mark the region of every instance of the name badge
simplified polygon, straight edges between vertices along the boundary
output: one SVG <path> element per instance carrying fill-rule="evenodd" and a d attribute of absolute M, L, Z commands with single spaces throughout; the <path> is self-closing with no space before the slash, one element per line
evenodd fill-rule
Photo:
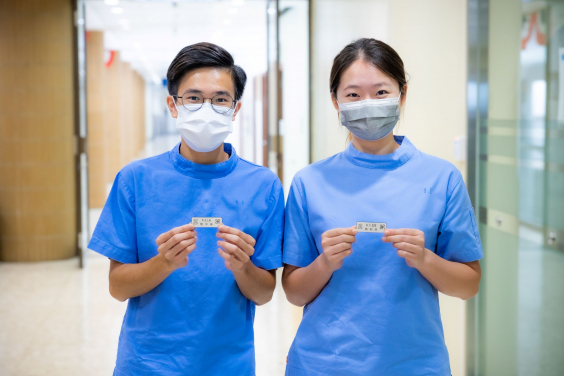
<path fill-rule="evenodd" d="M 357 222 L 357 223 L 356 227 L 358 232 L 370 232 L 383 233 L 386 229 L 387 228 L 386 223 L 372 222 Z"/>
<path fill-rule="evenodd" d="M 218 227 L 223 224 L 222 223 L 222 218 L 220 217 L 194 217 L 193 216 L 191 224 L 192 223 L 194 227 Z"/>

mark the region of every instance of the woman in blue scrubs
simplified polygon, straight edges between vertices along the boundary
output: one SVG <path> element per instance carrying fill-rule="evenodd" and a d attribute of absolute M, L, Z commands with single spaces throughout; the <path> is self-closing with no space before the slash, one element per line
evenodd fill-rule
<path fill-rule="evenodd" d="M 298 172 L 293 181 L 286 207 L 283 261 L 285 265 L 282 282 L 289 302 L 304 307 L 303 318 L 289 353 L 286 375 L 428 375 L 451 375 L 439 309 L 438 292 L 468 300 L 477 293 L 481 275 L 479 261 L 482 250 L 473 210 L 460 172 L 450 163 L 419 151 L 405 136 L 394 136 L 392 132 L 406 98 L 407 86 L 402 59 L 389 45 L 373 39 L 360 39 L 346 46 L 335 58 L 330 79 L 331 96 L 341 122 L 351 133 L 351 141 L 345 151 L 311 165 Z"/>
<path fill-rule="evenodd" d="M 109 279 L 110 292 L 115 299 L 129 302 L 122 325 L 114 376 L 167 375 L 255 375 L 253 324 L 255 305 L 265 304 L 271 299 L 275 285 L 275 269 L 282 266 L 281 251 L 284 205 L 283 190 L 278 177 L 268 169 L 238 157 L 234 148 L 224 141 L 240 108 L 246 75 L 225 49 L 210 43 L 200 43 L 183 48 L 172 62 L 167 73 L 169 95 L 166 103 L 181 135 L 181 142 L 167 153 L 131 163 L 119 172 L 88 247 L 111 259 Z"/>

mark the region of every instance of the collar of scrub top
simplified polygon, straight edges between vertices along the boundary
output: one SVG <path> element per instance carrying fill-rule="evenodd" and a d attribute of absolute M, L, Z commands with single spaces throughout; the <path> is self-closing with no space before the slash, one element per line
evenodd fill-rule
<path fill-rule="evenodd" d="M 170 152 L 170 157 L 176 169 L 183 174 L 198 179 L 213 179 L 225 177 L 233 171 L 236 166 L 238 161 L 238 157 L 235 150 L 232 145 L 228 143 L 224 143 L 224 150 L 229 156 L 229 160 L 215 164 L 201 164 L 195 163 L 183 157 L 180 153 L 180 142 Z"/>
<path fill-rule="evenodd" d="M 353 144 L 351 141 L 344 153 L 347 159 L 352 163 L 358 166 L 373 169 L 395 169 L 406 163 L 414 154 L 416 150 L 415 146 L 404 136 L 394 136 L 394 138 L 400 147 L 390 154 L 382 155 L 376 155 L 364 153 L 354 148 Z"/>

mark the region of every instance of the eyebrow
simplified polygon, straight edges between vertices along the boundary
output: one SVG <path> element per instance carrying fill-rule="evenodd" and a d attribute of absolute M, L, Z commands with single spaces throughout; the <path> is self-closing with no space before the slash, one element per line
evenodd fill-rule
<path fill-rule="evenodd" d="M 390 86 L 390 84 L 385 82 L 381 82 L 373 85 L 371 86 L 373 87 Z M 348 85 L 342 90 L 353 89 L 357 89 L 361 87 L 357 85 L 356 85 Z"/>
<path fill-rule="evenodd" d="M 182 94 L 191 93 L 202 94 L 204 93 L 200 90 L 194 89 L 188 89 Z M 227 91 L 222 90 L 212 93 L 215 95 L 227 95 L 231 96 L 231 94 Z"/>

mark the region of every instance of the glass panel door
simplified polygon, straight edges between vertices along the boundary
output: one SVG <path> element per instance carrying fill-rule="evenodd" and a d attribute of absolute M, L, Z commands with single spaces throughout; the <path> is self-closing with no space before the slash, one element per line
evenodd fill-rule
<path fill-rule="evenodd" d="M 476 175 L 480 225 L 484 251 L 482 287 L 478 299 L 477 372 L 471 374 L 488 375 L 564 375 L 564 2 L 489 0 L 489 31 L 487 59 L 482 59 L 481 64 L 487 64 L 488 112 L 479 119 L 477 143 L 478 158 Z"/>

